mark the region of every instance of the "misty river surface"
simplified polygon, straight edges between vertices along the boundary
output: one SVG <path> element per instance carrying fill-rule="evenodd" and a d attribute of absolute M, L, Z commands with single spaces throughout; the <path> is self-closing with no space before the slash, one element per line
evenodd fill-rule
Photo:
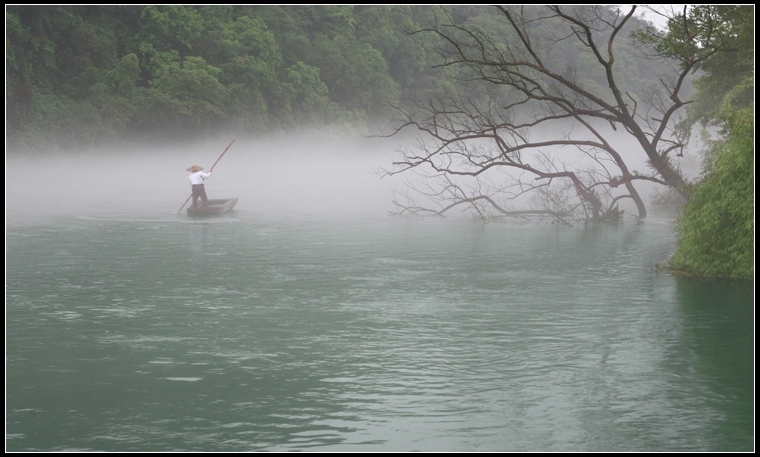
<path fill-rule="evenodd" d="M 754 451 L 754 300 L 752 287 L 677 278 L 655 270 L 673 252 L 673 221 L 655 217 L 639 222 L 628 219 L 618 226 L 561 226 L 550 224 L 483 224 L 465 220 L 391 217 L 313 217 L 240 210 L 227 217 L 197 221 L 178 214 L 63 218 L 55 223 L 6 225 L 6 451 L 15 451 L 551 451 Z"/>

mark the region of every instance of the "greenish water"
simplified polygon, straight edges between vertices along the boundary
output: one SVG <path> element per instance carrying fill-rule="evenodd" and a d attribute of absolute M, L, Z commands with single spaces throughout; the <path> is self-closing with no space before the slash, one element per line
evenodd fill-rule
<path fill-rule="evenodd" d="M 267 216 L 241 211 L 233 217 L 194 222 L 181 216 L 65 219 L 55 224 L 6 226 L 6 451 L 49 451 L 555 451 L 754 451 L 754 293 L 751 287 L 679 279 L 653 270 L 673 251 L 672 223 L 658 218 L 611 227 L 493 224 L 431 219 Z"/>

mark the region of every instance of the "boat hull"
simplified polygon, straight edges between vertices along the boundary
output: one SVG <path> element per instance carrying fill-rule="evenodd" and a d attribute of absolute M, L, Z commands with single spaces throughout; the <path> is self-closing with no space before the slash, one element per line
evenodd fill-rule
<path fill-rule="evenodd" d="M 188 217 L 207 217 L 218 216 L 230 212 L 235 206 L 239 198 L 235 197 L 236 198 L 218 199 L 208 199 L 208 205 L 204 207 L 188 208 L 187 213 Z"/>

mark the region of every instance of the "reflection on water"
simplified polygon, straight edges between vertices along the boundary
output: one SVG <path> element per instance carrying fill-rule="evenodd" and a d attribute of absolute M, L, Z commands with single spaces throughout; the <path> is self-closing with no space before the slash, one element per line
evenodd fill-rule
<path fill-rule="evenodd" d="M 393 218 L 352 220 L 282 217 L 263 218 L 243 212 L 226 219 L 191 222 L 179 216 L 160 219 L 78 219 L 59 225 L 8 229 L 6 247 L 6 448 L 12 451 L 562 451 L 752 451 L 754 446 L 753 389 L 753 290 L 729 285 L 681 280 L 653 271 L 673 249 L 671 222 L 657 219 L 611 227 L 562 227 L 551 225 L 488 225 L 459 221 Z"/>
<path fill-rule="evenodd" d="M 676 282 L 679 310 L 683 317 L 684 329 L 680 343 L 682 347 L 687 348 L 700 377 L 715 381 L 709 387 L 709 403 L 721 411 L 721 420 L 715 424 L 735 445 L 730 448 L 734 451 L 746 450 L 739 443 L 754 442 L 754 415 L 741 414 L 742 404 L 735 399 L 741 399 L 754 406 L 754 290 L 750 287 L 737 287 L 729 283 L 709 282 L 680 278 Z"/>

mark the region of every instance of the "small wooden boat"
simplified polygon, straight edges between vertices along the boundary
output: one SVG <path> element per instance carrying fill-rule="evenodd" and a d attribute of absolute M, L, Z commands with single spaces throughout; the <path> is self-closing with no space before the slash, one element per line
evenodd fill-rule
<path fill-rule="evenodd" d="M 191 217 L 202 217 L 217 216 L 231 211 L 235 206 L 238 201 L 238 197 L 222 199 L 208 199 L 208 205 L 204 207 L 198 206 L 196 209 L 191 207 L 187 209 L 187 215 Z"/>

